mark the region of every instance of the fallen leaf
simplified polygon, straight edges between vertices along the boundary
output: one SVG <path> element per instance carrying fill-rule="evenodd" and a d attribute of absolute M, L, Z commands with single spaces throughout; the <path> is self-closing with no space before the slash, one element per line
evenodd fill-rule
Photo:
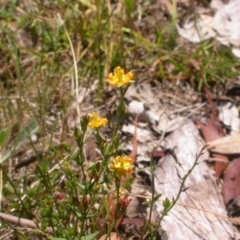
<path fill-rule="evenodd" d="M 230 202 L 229 201 L 234 199 L 239 196 L 240 196 L 240 158 L 236 158 L 238 159 L 233 160 L 228 166 L 224 177 L 222 189 L 223 197 L 225 205 L 226 205 Z"/>
<path fill-rule="evenodd" d="M 213 119 L 207 119 L 205 125 L 198 121 L 196 121 L 197 124 L 200 128 L 206 142 L 214 141 L 215 140 L 223 137 L 224 136 L 223 131 L 220 124 L 220 121 L 216 107 L 212 99 L 211 93 L 210 93 L 209 89 L 205 87 L 205 89 L 204 87 L 205 93 L 208 103 L 211 108 L 212 114 Z M 215 161 L 215 170 L 216 176 L 219 180 L 219 178 L 223 172 L 226 167 L 228 161 L 227 157 L 221 154 L 217 153 L 212 153 L 213 158 L 220 160 L 221 161 Z"/>
<path fill-rule="evenodd" d="M 216 125 L 212 119 L 208 119 L 205 125 L 198 121 L 196 121 L 197 125 L 199 126 L 204 138 L 206 142 L 209 142 L 223 137 L 223 135 L 221 131 L 216 127 Z M 214 159 L 215 158 L 220 160 L 222 161 L 216 161 L 215 164 L 215 171 L 217 178 L 219 178 L 225 168 L 228 161 L 228 158 L 225 156 L 221 154 L 216 153 L 212 153 Z"/>
<path fill-rule="evenodd" d="M 164 113 L 160 115 L 158 121 L 158 127 L 159 131 L 164 132 L 171 132 L 181 127 L 184 121 L 185 121 L 185 117 L 179 116 L 175 116 L 171 119 L 167 114 Z"/>
<path fill-rule="evenodd" d="M 235 134 L 227 136 L 226 136 L 216 140 L 208 142 L 208 149 L 213 152 L 225 154 L 239 154 L 240 152 L 240 134 Z"/>

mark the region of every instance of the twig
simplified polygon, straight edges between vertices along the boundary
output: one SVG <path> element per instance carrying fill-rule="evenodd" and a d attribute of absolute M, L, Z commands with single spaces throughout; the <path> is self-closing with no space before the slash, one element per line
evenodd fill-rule
<path fill-rule="evenodd" d="M 135 128 L 133 138 L 133 147 L 132 151 L 129 155 L 130 159 L 131 157 L 134 162 L 136 161 L 137 149 L 137 129 L 138 119 L 138 115 L 136 115 L 134 122 L 134 126 Z"/>
<path fill-rule="evenodd" d="M 38 225 L 33 221 L 28 219 L 17 217 L 9 214 L 1 213 L 0 211 L 0 218 L 10 223 L 15 224 L 19 226 L 27 228 L 38 229 L 40 230 Z M 47 233 L 52 233 L 53 231 L 53 229 L 49 227 L 47 227 L 44 231 L 45 235 Z"/>
<path fill-rule="evenodd" d="M 11 223 L 16 224 L 23 227 L 37 228 L 37 225 L 31 220 L 23 218 L 21 218 L 7 214 L 3 213 L 0 213 L 0 218 Z"/>

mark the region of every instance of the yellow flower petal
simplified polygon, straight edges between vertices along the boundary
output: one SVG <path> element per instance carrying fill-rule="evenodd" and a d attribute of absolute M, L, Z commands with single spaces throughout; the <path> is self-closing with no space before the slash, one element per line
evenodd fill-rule
<path fill-rule="evenodd" d="M 119 176 L 126 175 L 126 173 L 131 173 L 133 169 L 133 164 L 132 166 L 133 161 L 132 159 L 126 156 L 118 156 L 112 161 L 114 162 L 110 163 L 110 168 L 114 170 Z"/>
<path fill-rule="evenodd" d="M 108 76 L 108 81 L 111 86 L 115 86 L 119 87 L 124 85 L 128 85 L 134 77 L 133 73 L 129 72 L 126 74 L 124 73 L 124 69 L 123 69 L 119 66 L 115 68 L 113 74 L 111 72 Z"/>
<path fill-rule="evenodd" d="M 108 122 L 109 121 L 105 118 L 100 118 L 96 112 L 94 112 L 90 115 L 92 115 L 92 120 L 88 123 L 88 127 L 95 128 L 99 128 L 107 124 Z"/>

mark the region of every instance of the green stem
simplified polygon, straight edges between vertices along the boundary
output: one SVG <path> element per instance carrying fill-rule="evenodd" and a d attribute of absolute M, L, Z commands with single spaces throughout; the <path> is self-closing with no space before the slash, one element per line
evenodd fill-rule
<path fill-rule="evenodd" d="M 151 200 L 150 211 L 149 218 L 148 222 L 147 227 L 150 226 L 151 221 L 152 217 L 153 205 L 154 205 L 155 191 L 154 173 L 154 169 L 155 171 L 154 167 L 153 160 L 152 158 L 150 162 L 151 174 L 151 178 L 152 186 L 151 184 L 152 195 Z"/>

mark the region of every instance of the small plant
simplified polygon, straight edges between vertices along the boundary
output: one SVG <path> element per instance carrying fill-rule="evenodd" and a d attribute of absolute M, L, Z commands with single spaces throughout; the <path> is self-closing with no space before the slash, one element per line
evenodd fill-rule
<path fill-rule="evenodd" d="M 126 107 L 124 103 L 124 96 L 128 88 L 133 81 L 133 74 L 130 72 L 125 74 L 123 68 L 116 67 L 113 74 L 109 74 L 108 81 L 111 86 L 118 87 L 120 94 L 120 100 L 117 113 L 117 123 L 111 123 L 105 118 L 101 118 L 96 112 L 83 116 L 81 120 L 80 126 L 77 126 L 74 132 L 74 138 L 77 144 L 78 148 L 77 152 L 73 153 L 70 146 L 66 144 L 64 147 L 69 154 L 68 158 L 63 161 L 59 166 L 66 178 L 65 185 L 65 192 L 52 198 L 52 194 L 56 186 L 51 183 L 53 176 L 48 174 L 49 170 L 45 164 L 39 166 L 39 176 L 46 195 L 42 201 L 41 212 L 41 218 L 43 219 L 45 229 L 52 229 L 53 233 L 52 236 L 68 239 L 72 238 L 77 239 L 93 239 L 106 233 L 108 237 L 125 211 L 130 201 L 123 193 L 121 178 L 132 172 L 133 168 L 132 159 L 126 156 L 118 155 L 120 139 L 117 133 L 119 129 L 120 123 L 126 111 Z M 83 151 L 86 132 L 92 127 L 96 139 L 97 145 L 101 155 L 100 159 L 92 163 L 87 163 Z M 112 133 L 109 139 L 103 137 L 99 129 L 107 125 L 111 128 Z M 74 162 L 78 170 L 73 170 L 73 164 Z M 79 178 L 75 173 L 79 171 Z"/>
<path fill-rule="evenodd" d="M 120 139 L 118 133 L 120 123 L 126 112 L 126 107 L 124 101 L 124 96 L 128 88 L 133 82 L 134 73 L 128 72 L 126 75 L 121 67 L 116 67 L 113 74 L 109 74 L 108 81 L 110 85 L 118 88 L 120 93 L 120 100 L 117 109 L 117 119 L 116 123 L 110 122 L 106 118 L 102 118 L 95 112 L 82 116 L 80 125 L 75 128 L 73 137 L 77 145 L 77 150 L 74 152 L 70 145 L 65 143 L 62 144 L 63 149 L 67 154 L 62 161 L 58 161 L 58 169 L 50 170 L 50 159 L 60 155 L 59 149 L 52 149 L 52 155 L 40 161 L 36 168 L 36 173 L 39 180 L 34 189 L 29 190 L 27 195 L 24 200 L 18 201 L 22 198 L 16 189 L 14 191 L 19 197 L 17 201 L 13 202 L 13 206 L 17 209 L 23 208 L 26 217 L 34 197 L 33 190 L 42 196 L 39 200 L 39 217 L 37 221 L 40 228 L 47 234 L 49 239 L 96 239 L 104 234 L 108 237 L 114 229 L 126 210 L 131 201 L 128 197 L 128 191 L 124 188 L 124 184 L 131 176 L 133 169 L 133 160 L 129 157 L 120 154 Z M 87 162 L 84 152 L 84 146 L 86 134 L 92 128 L 96 139 L 98 149 L 101 157 L 93 162 Z M 103 137 L 100 130 L 108 125 L 112 133 L 109 138 Z M 63 177 L 62 188 L 56 178 Z"/>

